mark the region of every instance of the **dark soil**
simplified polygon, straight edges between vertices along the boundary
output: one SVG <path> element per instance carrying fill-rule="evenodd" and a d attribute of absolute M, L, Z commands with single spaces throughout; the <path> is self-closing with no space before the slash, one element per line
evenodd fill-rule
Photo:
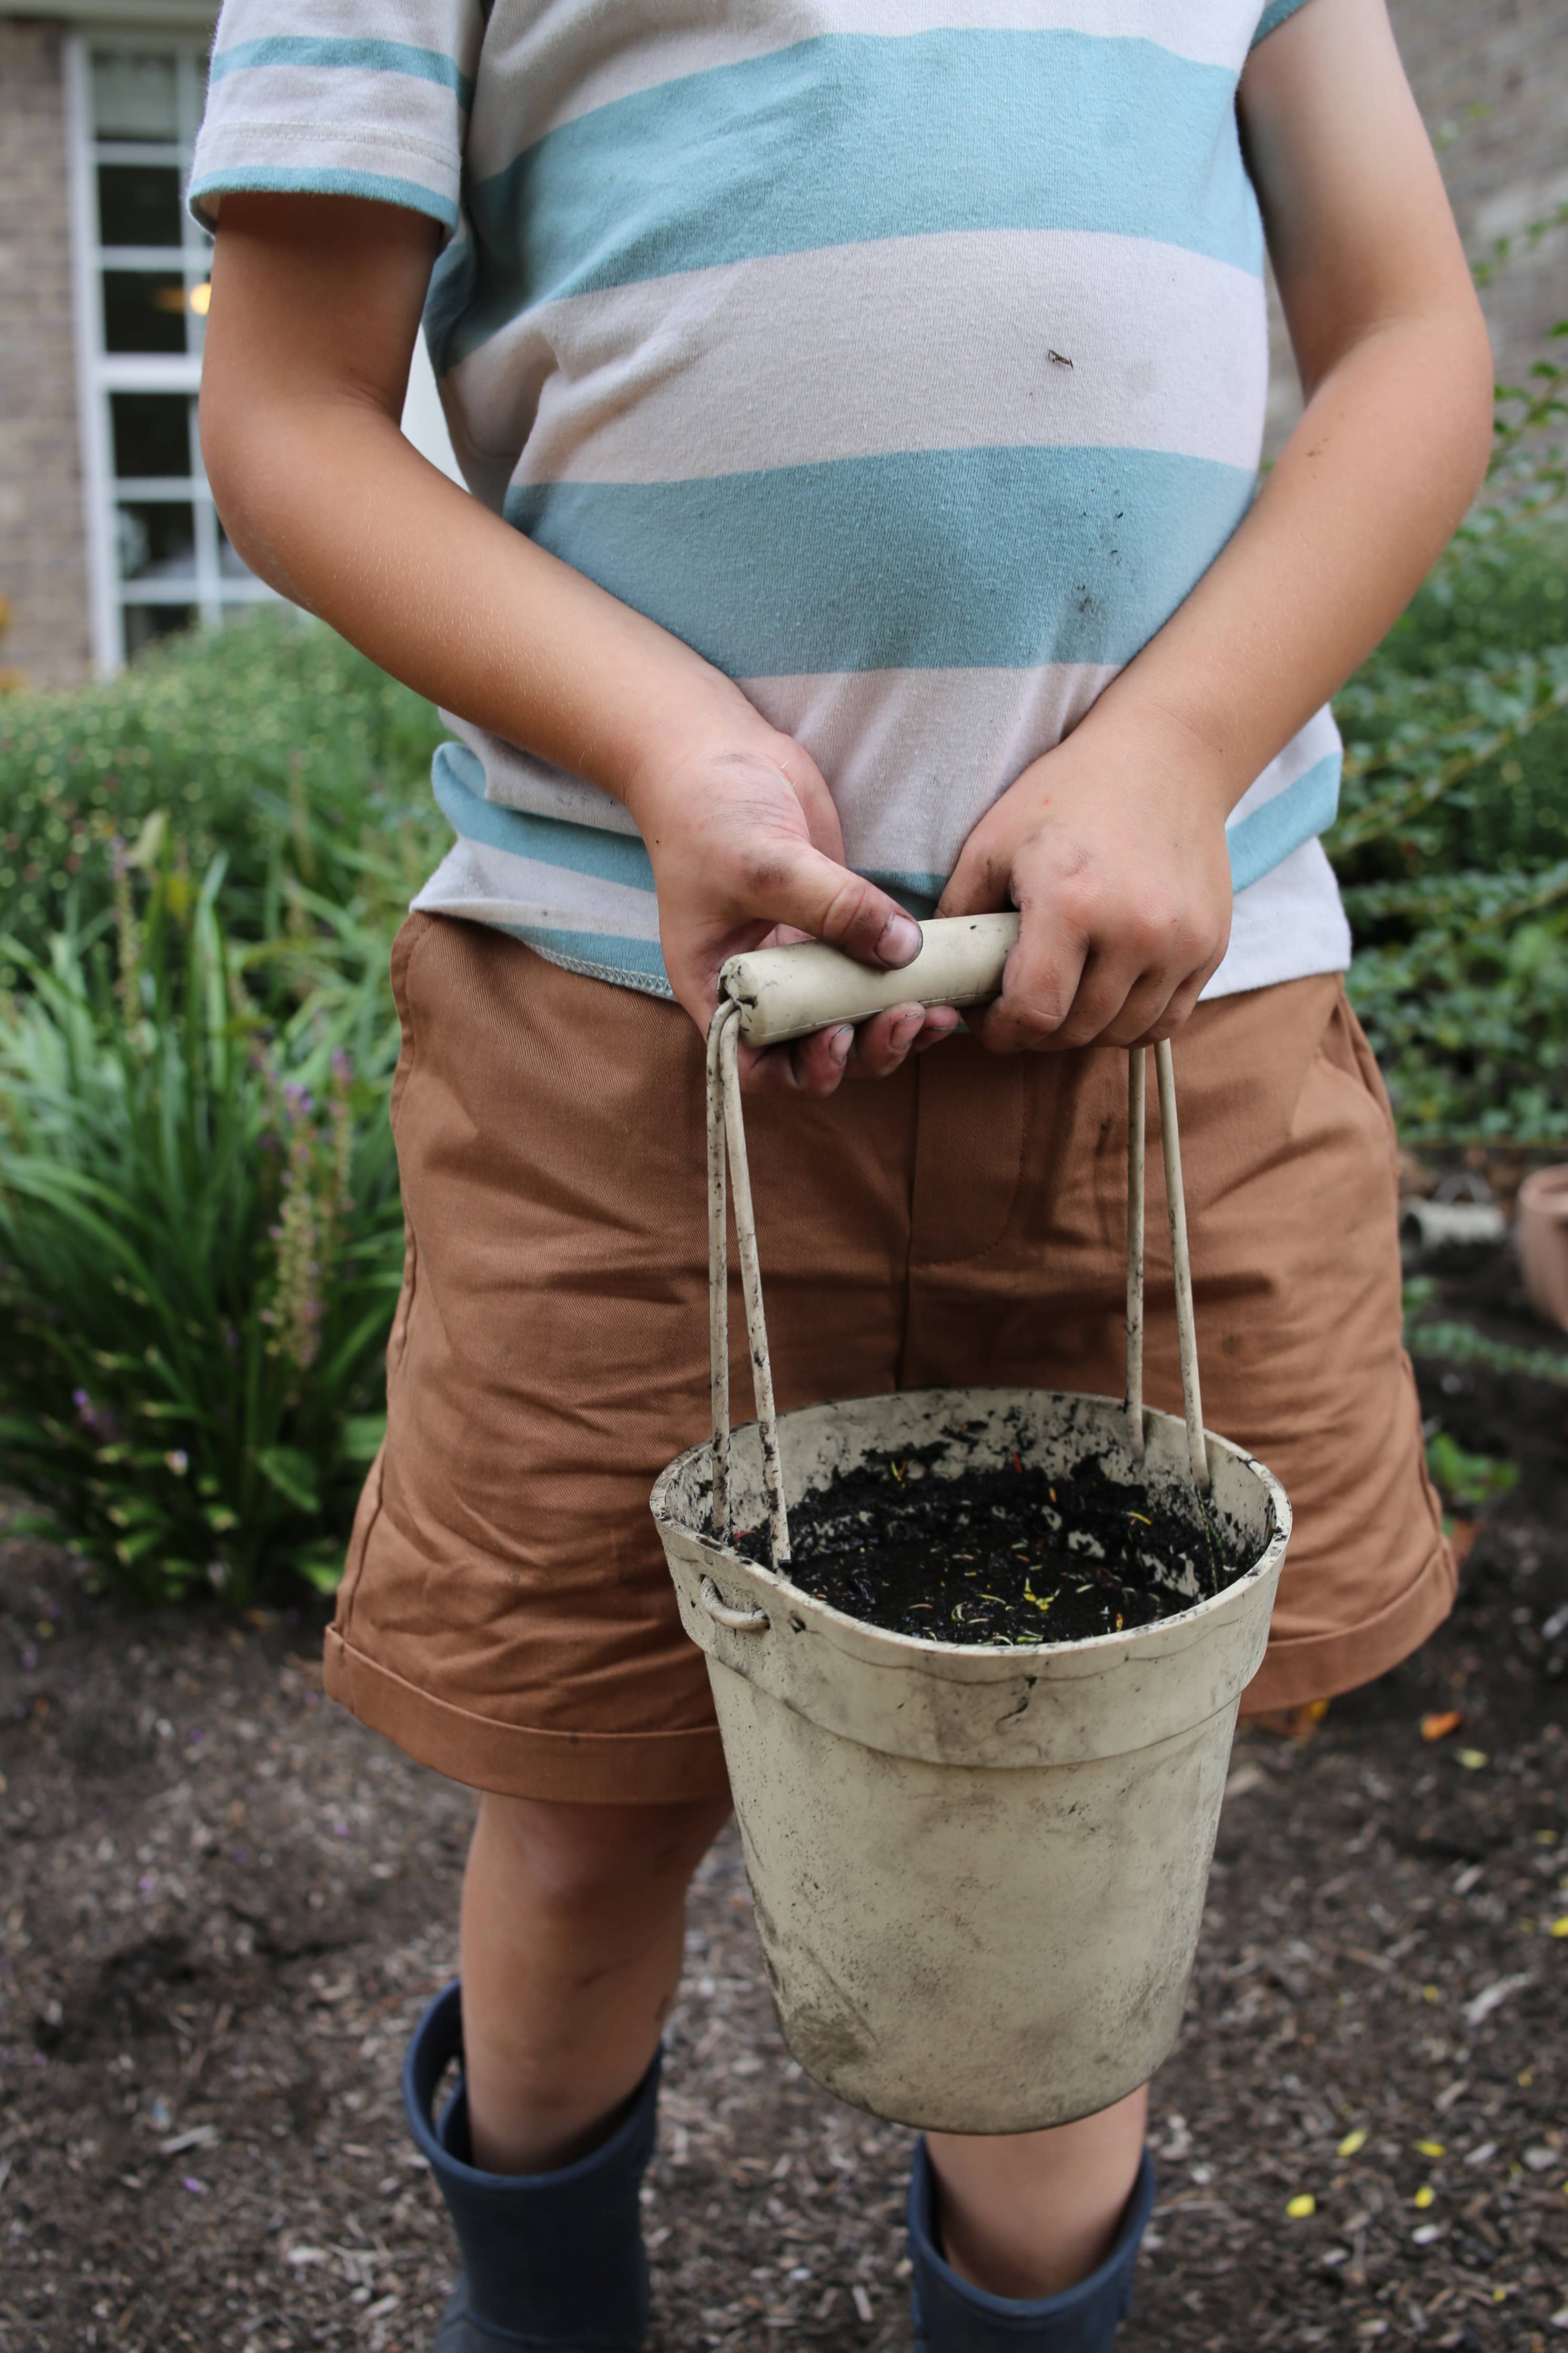
<path fill-rule="evenodd" d="M 810 1595 L 879 1629 L 961 1645 L 1038 1647 L 1100 1636 L 1171 1618 L 1224 1589 L 1250 1565 L 1194 1493 L 1188 1501 L 1112 1478 L 1100 1461 L 1089 1459 L 1054 1479 L 1014 1454 L 1009 1466 L 946 1475 L 929 1468 L 947 1449 L 937 1444 L 900 1456 L 875 1456 L 807 1496 L 790 1511 L 790 1578 Z M 736 1548 L 763 1563 L 770 1557 L 764 1528 L 738 1536 Z"/>
<path fill-rule="evenodd" d="M 211 1615 L 135 1616 L 88 1594 L 66 1558 L 17 1540 L 0 1554 L 0 2343 L 5 2352 L 291 2353 L 301 2347 L 424 2353 L 450 2277 L 449 2243 L 397 2114 L 396 2067 L 408 2023 L 454 1964 L 456 1903 L 471 1802 L 363 1731 L 321 1697 L 314 1623 L 225 1626 Z M 1310 1740 L 1245 1734 L 1236 1753 L 1185 2033 L 1152 2094 L 1160 2196 L 1124 2353 L 1261 2353 L 1373 2346 L 1539 2353 L 1568 2342 L 1568 1937 L 1552 1931 L 1568 1914 L 1568 1393 L 1461 1366 L 1422 1366 L 1426 1404 L 1466 1448 L 1510 1454 L 1522 1475 L 1475 1534 L 1457 1615 L 1415 1660 L 1331 1710 Z M 693 1898 L 684 1998 L 673 2020 L 660 2150 L 646 2192 L 661 2353 L 799 2344 L 883 2353 L 909 2346 L 900 2211 L 910 2136 L 837 2105 L 802 2076 L 776 2039 L 733 1838 L 709 1858 Z M 1552 1336 L 1523 1322 L 1501 1262 L 1444 1279 L 1441 1310 L 1537 1347 Z M 1463 1715 L 1449 1738 L 1423 1740 L 1424 1715 Z"/>

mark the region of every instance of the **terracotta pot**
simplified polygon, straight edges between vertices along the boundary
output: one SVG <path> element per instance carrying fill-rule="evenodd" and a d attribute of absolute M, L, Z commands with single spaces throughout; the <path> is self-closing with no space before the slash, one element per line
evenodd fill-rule
<path fill-rule="evenodd" d="M 1523 1277 L 1532 1306 L 1542 1318 L 1568 1331 L 1568 1166 L 1561 1165 L 1536 1171 L 1526 1179 L 1518 1197 L 1517 1236 Z"/>

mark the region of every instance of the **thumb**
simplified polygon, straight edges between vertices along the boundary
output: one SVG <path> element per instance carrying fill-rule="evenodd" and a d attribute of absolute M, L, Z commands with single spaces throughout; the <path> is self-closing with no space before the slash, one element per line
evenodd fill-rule
<path fill-rule="evenodd" d="M 752 880 L 754 898 L 750 912 L 826 942 L 863 963 L 894 970 L 910 962 L 921 946 L 921 926 L 882 890 L 805 842 L 772 845 L 759 858 Z"/>
<path fill-rule="evenodd" d="M 942 892 L 936 913 L 939 919 L 1007 911 L 1010 906 L 1010 874 L 1005 862 L 992 856 L 985 844 L 971 833 Z"/>

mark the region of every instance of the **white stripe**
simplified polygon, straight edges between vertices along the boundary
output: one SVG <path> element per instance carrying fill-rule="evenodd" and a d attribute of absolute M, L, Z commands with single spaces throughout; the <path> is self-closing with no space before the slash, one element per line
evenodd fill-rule
<path fill-rule="evenodd" d="M 1117 673 L 1112 666 L 1061 664 L 1026 670 L 897 670 L 752 679 L 742 682 L 745 693 L 770 722 L 802 743 L 824 771 L 843 823 L 847 858 L 854 866 L 886 871 L 949 873 L 975 822 L 1030 763 L 1060 741 Z"/>
<path fill-rule="evenodd" d="M 414 907 L 509 925 L 594 930 L 640 941 L 657 941 L 659 933 L 655 894 L 460 838 L 414 900 Z"/>
<path fill-rule="evenodd" d="M 310 148 L 293 159 L 302 165 L 314 162 L 342 163 L 344 143 L 366 144 L 363 168 L 446 186 L 458 170 L 456 95 L 449 88 L 410 75 L 359 66 L 326 68 L 309 64 L 268 64 L 235 70 L 212 86 L 198 155 L 198 172 L 226 168 L 212 153 L 213 141 L 258 132 L 302 141 Z M 273 147 L 261 159 L 251 139 L 238 163 L 279 160 Z M 421 167 L 433 163 L 439 167 L 438 176 Z M 415 152 L 402 158 L 405 145 Z"/>
<path fill-rule="evenodd" d="M 357 39 L 382 38 L 445 53 L 471 77 L 483 29 L 482 12 L 476 0 L 386 0 L 386 5 L 366 5 L 366 0 L 310 0 L 309 8 L 278 5 L 278 0 L 227 0 L 219 21 L 216 55 L 256 38 L 302 34 L 314 37 Z"/>
<path fill-rule="evenodd" d="M 915 670 L 760 677 L 739 681 L 747 697 L 771 723 L 800 743 L 822 769 L 838 810 L 850 864 L 883 871 L 949 874 L 973 826 L 1030 764 L 1053 748 L 1080 721 L 1118 672 L 1115 666 L 1059 664 L 1031 669 Z M 447 714 L 442 715 L 485 765 L 487 800 L 505 807 L 629 836 L 637 830 L 624 807 L 606 793 Z M 1340 747 L 1332 712 L 1325 708 L 1311 719 L 1244 795 L 1231 818 L 1236 823 L 1289 788 L 1306 771 Z M 587 904 L 587 894 L 625 887 L 570 876 L 571 904 Z"/>
<path fill-rule="evenodd" d="M 469 167 L 483 178 L 500 171 L 543 132 L 614 100 L 679 78 L 760 57 L 826 34 L 896 37 L 942 30 L 1060 30 L 1152 41 L 1176 57 L 1239 71 L 1260 12 L 1257 0 L 1205 0 L 1202 6 L 1176 6 L 1172 0 L 624 0 L 612 9 L 601 0 L 556 0 L 542 10 L 535 0 L 499 0 L 486 38 L 469 144 Z"/>
<path fill-rule="evenodd" d="M 520 480 L 657 481 L 900 451 L 1001 446 L 1133 447 L 1254 469 L 1259 454 L 1268 377 L 1267 322 L 1261 281 L 1229 264 L 1146 238 L 1057 230 L 961 232 L 883 239 L 747 260 L 577 296 L 529 311 L 462 360 L 447 379 L 447 392 L 485 456 L 482 494 L 494 494 L 508 457 Z"/>
<path fill-rule="evenodd" d="M 1313 975 L 1345 971 L 1351 960 L 1352 941 L 1335 879 L 1321 841 L 1312 839 L 1235 898 L 1230 944 L 1224 960 L 1202 993 L 1205 1001 Z"/>
<path fill-rule="evenodd" d="M 1286 790 L 1311 767 L 1342 750 L 1342 740 L 1331 707 L 1323 705 L 1255 781 L 1234 807 L 1228 822 L 1235 825 Z"/>

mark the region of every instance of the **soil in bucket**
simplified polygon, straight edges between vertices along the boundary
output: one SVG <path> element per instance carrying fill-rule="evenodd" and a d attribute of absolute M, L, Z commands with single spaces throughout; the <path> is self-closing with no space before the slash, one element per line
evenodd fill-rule
<path fill-rule="evenodd" d="M 884 1630 L 959 1644 L 1040 1646 L 1137 1628 L 1173 1616 L 1218 1593 L 1245 1573 L 1257 1553 L 1195 1492 L 1179 1487 L 1153 1489 L 1113 1477 L 1100 1459 L 1088 1458 L 1065 1473 L 1047 1473 L 1015 1455 L 1000 1468 L 931 1468 L 950 1451 L 940 1444 L 901 1454 L 873 1455 L 791 1506 L 789 1578 L 816 1599 Z M 734 1548 L 763 1566 L 768 1562 L 767 1530 L 738 1533 Z"/>

